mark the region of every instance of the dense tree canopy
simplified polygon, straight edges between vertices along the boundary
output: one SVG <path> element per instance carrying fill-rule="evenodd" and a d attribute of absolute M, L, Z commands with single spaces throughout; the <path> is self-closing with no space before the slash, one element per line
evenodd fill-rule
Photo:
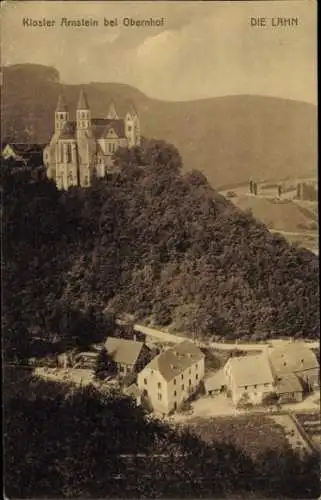
<path fill-rule="evenodd" d="M 319 493 L 319 463 L 317 455 L 302 459 L 288 448 L 283 451 L 269 450 L 252 457 L 231 444 L 213 441 L 208 444 L 187 428 L 175 429 L 162 422 L 147 417 L 143 409 L 135 406 L 129 398 L 116 396 L 112 393 L 103 394 L 90 387 L 77 390 L 67 390 L 52 382 L 38 382 L 21 386 L 21 391 L 5 402 L 5 495 L 9 498 L 250 498 L 317 498 Z"/>
<path fill-rule="evenodd" d="M 102 325 L 101 313 L 107 307 L 112 311 L 132 313 L 139 320 L 152 319 L 157 325 L 169 325 L 188 334 L 207 336 L 218 335 L 227 339 L 244 338 L 269 338 L 274 336 L 317 337 L 318 330 L 318 259 L 311 252 L 291 246 L 281 236 L 273 235 L 249 213 L 241 212 L 209 186 L 204 176 L 196 171 L 182 175 L 180 155 L 174 147 L 163 141 L 144 141 L 142 148 L 131 151 L 123 150 L 116 156 L 120 172 L 97 182 L 89 189 L 72 188 L 67 192 L 59 192 L 51 180 L 34 181 L 19 176 L 9 168 L 3 168 L 2 185 L 3 189 L 5 278 L 5 335 L 27 329 L 47 339 L 57 335 L 75 335 L 86 332 L 94 336 L 97 324 Z"/>

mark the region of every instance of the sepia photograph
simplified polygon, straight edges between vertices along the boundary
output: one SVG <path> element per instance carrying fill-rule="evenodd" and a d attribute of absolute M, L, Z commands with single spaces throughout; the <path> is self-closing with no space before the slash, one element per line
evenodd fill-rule
<path fill-rule="evenodd" d="M 317 142 L 317 5 L 314 0 L 262 1 L 11 1 L 1 5 L 1 185 L 3 464 L 4 498 L 9 499 L 252 499 L 319 499 L 321 459 L 319 256 Z"/>

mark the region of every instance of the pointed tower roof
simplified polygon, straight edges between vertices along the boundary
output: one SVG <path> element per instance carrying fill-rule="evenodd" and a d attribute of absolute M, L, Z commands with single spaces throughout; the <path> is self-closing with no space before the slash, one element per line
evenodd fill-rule
<path fill-rule="evenodd" d="M 77 108 L 79 110 L 88 110 L 89 108 L 88 101 L 85 92 L 81 89 L 78 101 Z"/>
<path fill-rule="evenodd" d="M 67 105 L 63 94 L 61 94 L 58 99 L 57 105 L 56 107 L 56 111 L 61 112 L 67 111 Z"/>
<path fill-rule="evenodd" d="M 116 110 L 115 106 L 113 102 L 111 102 L 109 108 L 108 115 L 107 113 L 107 118 L 112 119 L 118 119 L 117 111 Z"/>
<path fill-rule="evenodd" d="M 136 109 L 133 103 L 131 101 L 129 110 L 130 114 L 132 114 L 134 116 L 138 116 L 137 110 Z"/>

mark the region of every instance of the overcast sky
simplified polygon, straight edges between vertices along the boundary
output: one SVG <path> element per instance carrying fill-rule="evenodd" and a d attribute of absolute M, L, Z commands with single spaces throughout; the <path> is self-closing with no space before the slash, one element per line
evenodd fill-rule
<path fill-rule="evenodd" d="M 2 64 L 35 63 L 54 66 L 58 69 L 63 82 L 74 84 L 94 81 L 127 83 L 136 87 L 151 97 L 166 100 L 185 100 L 235 94 L 247 94 L 268 95 L 316 103 L 316 3 L 312 0 L 294 0 L 274 2 L 188 2 L 95 2 L 20 2 L 12 1 L 2 4 Z M 58 25 L 62 17 L 96 19 L 100 22 L 99 28 L 27 28 L 22 26 L 23 17 L 55 19 Z M 298 26 L 274 29 L 270 24 L 265 28 L 254 28 L 250 26 L 250 17 L 298 17 Z M 131 17 L 135 19 L 165 18 L 164 28 L 125 27 L 120 24 L 123 17 Z M 112 28 L 103 27 L 104 18 L 118 18 L 120 26 Z"/>

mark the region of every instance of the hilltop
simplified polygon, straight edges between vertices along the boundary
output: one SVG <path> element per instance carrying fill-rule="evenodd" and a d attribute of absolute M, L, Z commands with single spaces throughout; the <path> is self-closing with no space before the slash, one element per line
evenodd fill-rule
<path fill-rule="evenodd" d="M 96 182 L 88 189 L 72 188 L 67 192 L 58 191 L 52 181 L 27 182 L 8 172 L 4 178 L 4 206 L 7 216 L 4 231 L 7 237 L 7 257 L 4 329 L 12 334 L 37 328 L 42 336 L 67 335 L 89 335 L 94 311 L 132 314 L 139 321 L 170 327 L 191 337 L 211 338 L 215 335 L 227 339 L 267 339 L 280 336 L 316 338 L 319 332 L 318 285 L 318 259 L 312 252 L 289 245 L 284 238 L 270 233 L 265 225 L 255 220 L 250 213 L 243 212 L 212 188 L 200 172 L 182 173 L 180 154 L 173 146 L 160 141 L 144 141 L 141 149 L 119 151 L 117 157 L 120 173 Z"/>
<path fill-rule="evenodd" d="M 188 102 L 165 102 L 150 98 L 131 86 L 123 84 L 95 82 L 81 86 L 87 93 L 93 116 L 102 118 L 107 111 L 110 101 L 113 100 L 121 116 L 133 101 L 141 117 L 142 134 L 149 138 L 159 137 L 174 144 L 181 152 L 185 171 L 196 168 L 205 174 L 211 185 L 216 188 L 241 184 L 248 181 L 250 176 L 263 180 L 278 178 L 316 176 L 316 107 L 306 103 L 274 98 L 255 96 L 233 96 L 206 99 Z M 80 86 L 63 84 L 59 80 L 59 73 L 54 68 L 28 64 L 3 67 L 3 84 L 1 100 L 2 122 L 2 138 L 13 137 L 20 141 L 27 140 L 47 142 L 52 132 L 52 117 L 59 94 L 63 91 L 70 106 L 70 111 L 74 113 Z"/>

